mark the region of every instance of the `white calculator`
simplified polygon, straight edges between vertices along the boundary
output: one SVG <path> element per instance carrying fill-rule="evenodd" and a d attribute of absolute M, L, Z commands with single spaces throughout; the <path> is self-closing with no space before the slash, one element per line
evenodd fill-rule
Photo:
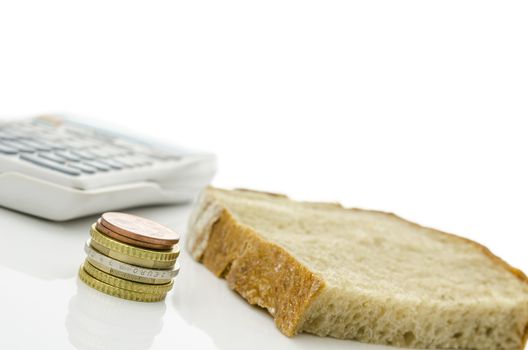
<path fill-rule="evenodd" d="M 214 154 L 154 143 L 90 125 L 68 117 L 54 115 L 0 122 L 0 205 L 5 207 L 51 220 L 62 221 L 97 213 L 145 205 L 186 202 L 192 201 L 199 191 L 211 181 L 217 168 Z"/>

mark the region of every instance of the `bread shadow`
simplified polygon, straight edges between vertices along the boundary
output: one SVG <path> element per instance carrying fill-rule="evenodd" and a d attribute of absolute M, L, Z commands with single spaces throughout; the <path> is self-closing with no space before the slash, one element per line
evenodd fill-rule
<path fill-rule="evenodd" d="M 181 317 L 193 326 L 198 327 L 211 337 L 218 349 L 250 349 L 255 350 L 284 349 L 329 349 L 388 350 L 393 348 L 384 346 L 365 344 L 349 340 L 343 340 L 327 337 L 321 337 L 309 334 L 300 334 L 291 338 L 284 336 L 275 326 L 274 321 L 267 311 L 259 307 L 250 305 L 237 293 L 229 289 L 225 280 L 216 277 L 202 265 L 193 260 L 185 251 L 181 256 L 182 264 L 182 271 L 178 277 L 171 298 L 174 307 Z"/>

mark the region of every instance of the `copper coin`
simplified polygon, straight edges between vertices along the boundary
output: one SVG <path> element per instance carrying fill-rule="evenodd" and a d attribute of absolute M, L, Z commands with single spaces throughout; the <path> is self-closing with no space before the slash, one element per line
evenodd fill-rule
<path fill-rule="evenodd" d="M 116 233 L 139 241 L 167 246 L 176 244 L 179 240 L 179 235 L 170 229 L 158 223 L 151 220 L 129 214 L 113 212 L 103 213 L 101 219 L 101 224 L 112 231 Z"/>
<path fill-rule="evenodd" d="M 170 250 L 173 246 L 172 244 L 166 245 L 161 245 L 152 243 L 144 242 L 127 237 L 114 232 L 106 227 L 101 223 L 101 219 L 99 219 L 96 224 L 97 230 L 102 233 L 121 242 L 129 244 L 134 246 L 139 247 L 158 250 Z"/>

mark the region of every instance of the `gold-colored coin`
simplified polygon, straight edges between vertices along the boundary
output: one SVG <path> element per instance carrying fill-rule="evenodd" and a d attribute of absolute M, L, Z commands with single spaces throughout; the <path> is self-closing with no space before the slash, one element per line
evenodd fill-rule
<path fill-rule="evenodd" d="M 79 270 L 79 277 L 84 283 L 93 288 L 99 291 L 109 295 L 121 298 L 135 301 L 148 302 L 155 302 L 159 301 L 164 300 L 166 294 L 154 294 L 135 292 L 130 291 L 119 288 L 100 281 L 95 278 L 87 273 L 82 266 Z"/>
<path fill-rule="evenodd" d="M 100 252 L 109 256 L 106 251 L 112 252 L 120 256 L 126 256 L 131 258 L 135 261 L 146 262 L 148 265 L 139 265 L 141 266 L 159 268 L 169 268 L 173 266 L 179 254 L 179 247 L 176 245 L 171 251 L 156 251 L 135 247 L 131 245 L 120 242 L 109 237 L 98 231 L 94 223 L 91 228 L 92 246 L 97 249 L 95 242 L 99 247 L 104 247 L 103 251 L 98 249 Z M 121 261 L 128 262 L 131 260 L 129 258 L 127 261 L 119 259 L 117 256 L 111 256 Z M 133 261 L 129 263 L 136 265 Z"/>
<path fill-rule="evenodd" d="M 113 276 L 112 275 L 98 269 L 89 262 L 85 261 L 83 267 L 85 271 L 93 277 L 100 281 L 113 286 L 119 288 L 135 292 L 155 294 L 162 294 L 166 293 L 172 289 L 173 283 L 172 281 L 168 283 L 160 285 L 154 285 L 135 282 Z"/>
<path fill-rule="evenodd" d="M 97 251 L 102 254 L 117 260 L 125 263 L 142 267 L 158 269 L 169 269 L 174 266 L 176 261 L 159 261 L 149 260 L 144 258 L 140 258 L 121 253 L 108 248 L 102 245 L 93 239 L 90 239 L 90 246 Z"/>
<path fill-rule="evenodd" d="M 179 249 L 177 245 L 173 249 L 164 251 L 157 251 L 149 249 L 145 249 L 121 242 L 103 234 L 97 228 L 96 224 L 91 225 L 91 235 L 94 240 L 110 249 L 129 255 L 136 257 L 159 261 L 174 261 L 179 255 Z"/>
<path fill-rule="evenodd" d="M 165 279 L 161 278 L 156 278 L 140 276 L 124 272 L 119 270 L 115 268 L 109 267 L 87 256 L 86 260 L 91 264 L 100 270 L 117 277 L 131 281 L 150 284 L 158 284 L 156 285 L 169 283 L 173 280 L 171 278 Z"/>

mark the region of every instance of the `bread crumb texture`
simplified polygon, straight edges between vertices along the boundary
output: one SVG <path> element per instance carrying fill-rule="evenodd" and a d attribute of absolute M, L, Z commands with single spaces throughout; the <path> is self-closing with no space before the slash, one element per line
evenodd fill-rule
<path fill-rule="evenodd" d="M 267 309 L 281 332 L 288 336 L 301 332 L 374 343 L 417 348 L 450 349 L 523 350 L 528 331 L 528 285 L 525 275 L 492 254 L 485 247 L 466 239 L 414 224 L 389 213 L 344 208 L 336 204 L 296 202 L 282 196 L 245 190 L 231 191 L 207 188 L 197 202 L 189 223 L 187 245 L 192 255 L 216 275 L 225 278 L 230 286 L 249 302 Z"/>

